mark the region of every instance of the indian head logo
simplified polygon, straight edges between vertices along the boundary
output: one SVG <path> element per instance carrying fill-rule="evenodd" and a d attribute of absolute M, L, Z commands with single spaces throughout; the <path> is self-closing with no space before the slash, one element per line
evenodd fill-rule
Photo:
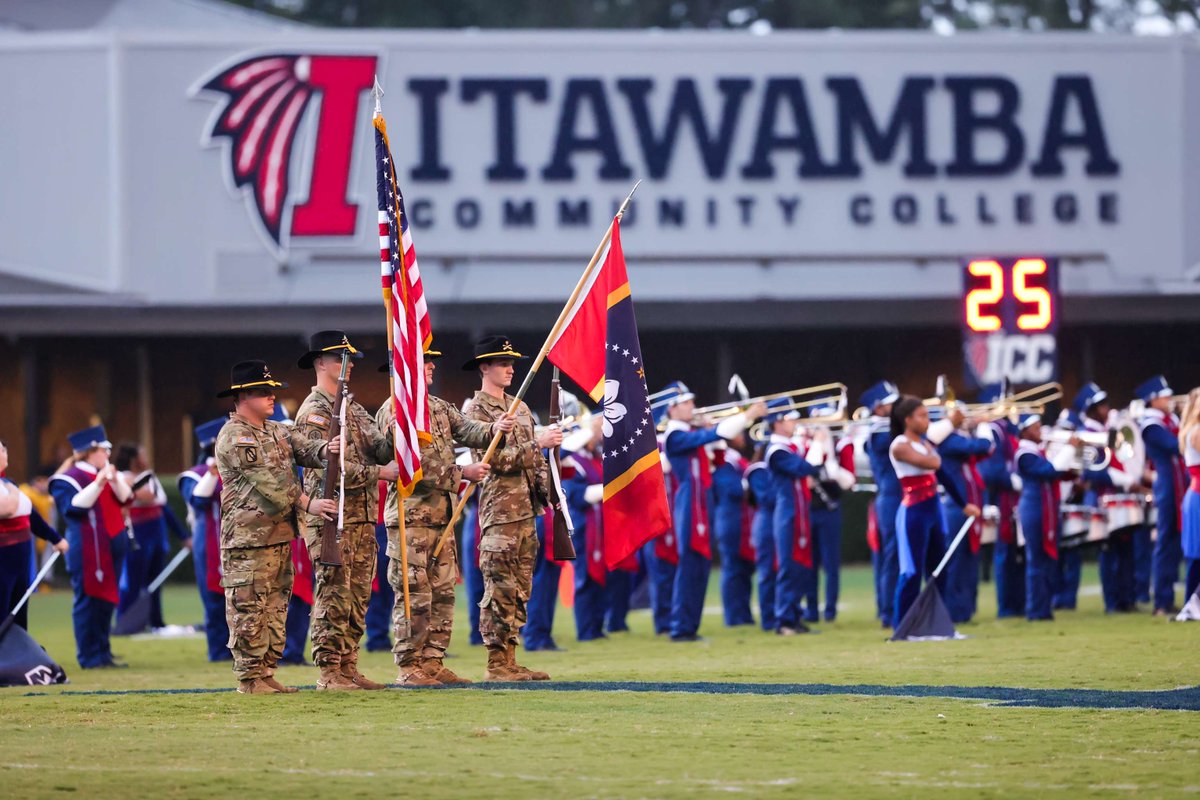
<path fill-rule="evenodd" d="M 225 152 L 225 174 L 231 191 L 245 196 L 250 213 L 276 253 L 286 251 L 290 242 L 355 236 L 358 207 L 348 196 L 351 160 L 361 96 L 372 88 L 379 60 L 377 55 L 278 54 L 248 56 L 202 79 L 192 90 L 190 95 L 214 97 L 219 103 L 208 123 L 203 139 L 204 146 L 221 145 Z M 310 164 L 294 163 L 298 131 L 310 107 L 315 110 Z M 291 185 L 292 178 L 308 179 L 307 185 Z"/>

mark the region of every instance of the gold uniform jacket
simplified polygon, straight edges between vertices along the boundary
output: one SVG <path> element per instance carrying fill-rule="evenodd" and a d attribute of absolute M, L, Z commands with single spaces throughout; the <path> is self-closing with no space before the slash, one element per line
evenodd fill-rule
<path fill-rule="evenodd" d="M 378 503 L 378 465 L 389 463 L 393 457 L 392 448 L 363 406 L 350 398 L 346 411 L 344 438 L 346 444 L 344 519 L 345 524 L 376 523 Z M 295 426 L 302 436 L 313 440 L 326 441 L 333 418 L 334 397 L 315 386 L 298 410 Z M 320 469 L 305 470 L 304 485 L 310 497 L 320 498 L 325 471 L 323 463 Z M 321 526 L 324 522 L 319 516 L 305 515 L 309 526 Z"/>
<path fill-rule="evenodd" d="M 406 526 L 443 527 L 449 522 L 455 497 L 462 479 L 462 468 L 455 463 L 454 443 L 469 447 L 486 449 L 492 437 L 490 424 L 469 420 L 452 405 L 441 398 L 429 395 L 431 441 L 422 446 L 420 455 L 422 474 L 411 495 L 404 501 Z M 394 415 L 390 399 L 376 413 L 376 424 L 381 431 L 387 431 L 386 437 L 390 445 L 393 441 Z M 383 519 L 389 528 L 398 528 L 397 490 L 394 482 L 388 488 Z"/>
<path fill-rule="evenodd" d="M 220 542 L 222 549 L 260 547 L 288 542 L 297 535 L 297 503 L 303 491 L 295 469 L 298 465 L 312 468 L 322 466 L 321 453 L 325 442 L 304 437 L 296 430 L 275 421 L 266 421 L 263 428 L 256 427 L 235 412 L 219 432 L 215 447 L 217 468 L 224 485 L 221 495 L 221 527 Z"/>
<path fill-rule="evenodd" d="M 517 411 L 515 427 L 496 450 L 491 460 L 492 470 L 480 486 L 479 517 L 481 528 L 528 519 L 541 515 L 545 507 L 545 498 L 550 497 L 548 466 L 536 442 L 532 415 L 527 405 L 521 402 Z M 478 390 L 464 412 L 467 417 L 491 425 L 507 411 L 514 398 L 506 394 L 503 401 Z M 476 460 L 482 459 L 483 449 L 478 447 L 474 453 Z"/>

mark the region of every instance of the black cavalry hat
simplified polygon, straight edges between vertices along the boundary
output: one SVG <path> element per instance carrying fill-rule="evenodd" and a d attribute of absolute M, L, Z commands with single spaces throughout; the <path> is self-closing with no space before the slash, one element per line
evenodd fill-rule
<path fill-rule="evenodd" d="M 259 388 L 288 388 L 288 384 L 274 379 L 265 361 L 255 359 L 239 362 L 231 368 L 230 388 L 217 393 L 216 397 L 221 398 L 233 396 L 240 391 Z"/>
<path fill-rule="evenodd" d="M 475 344 L 474 349 L 475 353 L 474 357 L 463 364 L 462 370 L 469 371 L 476 369 L 479 364 L 488 360 L 497 359 L 525 360 L 527 357 L 515 351 L 508 337 L 503 335 L 491 335 L 485 337 Z"/>
<path fill-rule="evenodd" d="M 304 369 L 311 368 L 316 358 L 328 354 L 338 354 L 347 349 L 353 358 L 362 358 L 362 352 L 354 348 L 350 343 L 345 333 L 340 330 L 327 330 L 317 332 L 310 337 L 310 349 L 297 362 L 299 368 Z"/>
<path fill-rule="evenodd" d="M 429 349 L 425 349 L 423 353 L 423 360 L 435 360 L 442 357 L 444 354 L 440 351 Z M 389 366 L 386 361 L 379 366 L 378 371 L 385 374 L 389 372 Z"/>

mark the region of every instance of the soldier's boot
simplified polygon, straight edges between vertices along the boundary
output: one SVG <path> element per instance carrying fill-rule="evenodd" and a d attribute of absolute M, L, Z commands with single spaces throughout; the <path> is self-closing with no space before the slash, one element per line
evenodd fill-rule
<path fill-rule="evenodd" d="M 341 671 L 340 665 L 321 666 L 321 675 L 315 687 L 319 690 L 360 690 L 363 688 L 352 680 L 344 676 Z"/>
<path fill-rule="evenodd" d="M 382 690 L 387 688 L 385 684 L 379 683 L 371 680 L 367 678 L 358 671 L 356 661 L 349 661 L 343 660 L 341 664 L 341 674 L 359 687 L 365 690 Z"/>
<path fill-rule="evenodd" d="M 527 675 L 529 680 L 538 681 L 546 681 L 550 680 L 550 676 L 546 672 L 531 670 L 521 665 L 516 662 L 515 654 L 516 644 L 510 642 L 507 647 L 507 652 L 508 662 L 511 669 L 520 674 Z"/>
<path fill-rule="evenodd" d="M 258 678 L 240 680 L 237 692 L 243 694 L 264 694 L 279 693 L 279 690 L 272 687 L 262 679 Z"/>
<path fill-rule="evenodd" d="M 277 681 L 273 675 L 262 677 L 261 681 L 280 693 L 296 693 L 300 690 L 294 687 L 286 686 Z"/>
<path fill-rule="evenodd" d="M 438 659 L 427 659 L 421 662 L 421 668 L 427 674 L 435 680 L 443 684 L 449 685 L 454 684 L 473 684 L 471 680 L 461 677 L 445 666 L 442 660 Z"/>
<path fill-rule="evenodd" d="M 522 682 L 532 680 L 529 675 L 516 670 L 510 665 L 508 651 L 503 645 L 488 646 L 488 660 L 484 675 L 484 682 Z"/>
<path fill-rule="evenodd" d="M 442 686 L 442 682 L 432 676 L 423 669 L 422 665 L 415 661 L 400 664 L 396 684 L 402 686 Z"/>

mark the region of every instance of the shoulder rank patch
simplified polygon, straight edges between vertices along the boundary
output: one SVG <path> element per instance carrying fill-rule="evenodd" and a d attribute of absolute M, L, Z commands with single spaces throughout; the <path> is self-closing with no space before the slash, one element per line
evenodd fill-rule
<path fill-rule="evenodd" d="M 252 436 L 239 436 L 237 440 L 237 444 L 242 445 L 253 445 L 257 444 L 257 440 Z"/>

